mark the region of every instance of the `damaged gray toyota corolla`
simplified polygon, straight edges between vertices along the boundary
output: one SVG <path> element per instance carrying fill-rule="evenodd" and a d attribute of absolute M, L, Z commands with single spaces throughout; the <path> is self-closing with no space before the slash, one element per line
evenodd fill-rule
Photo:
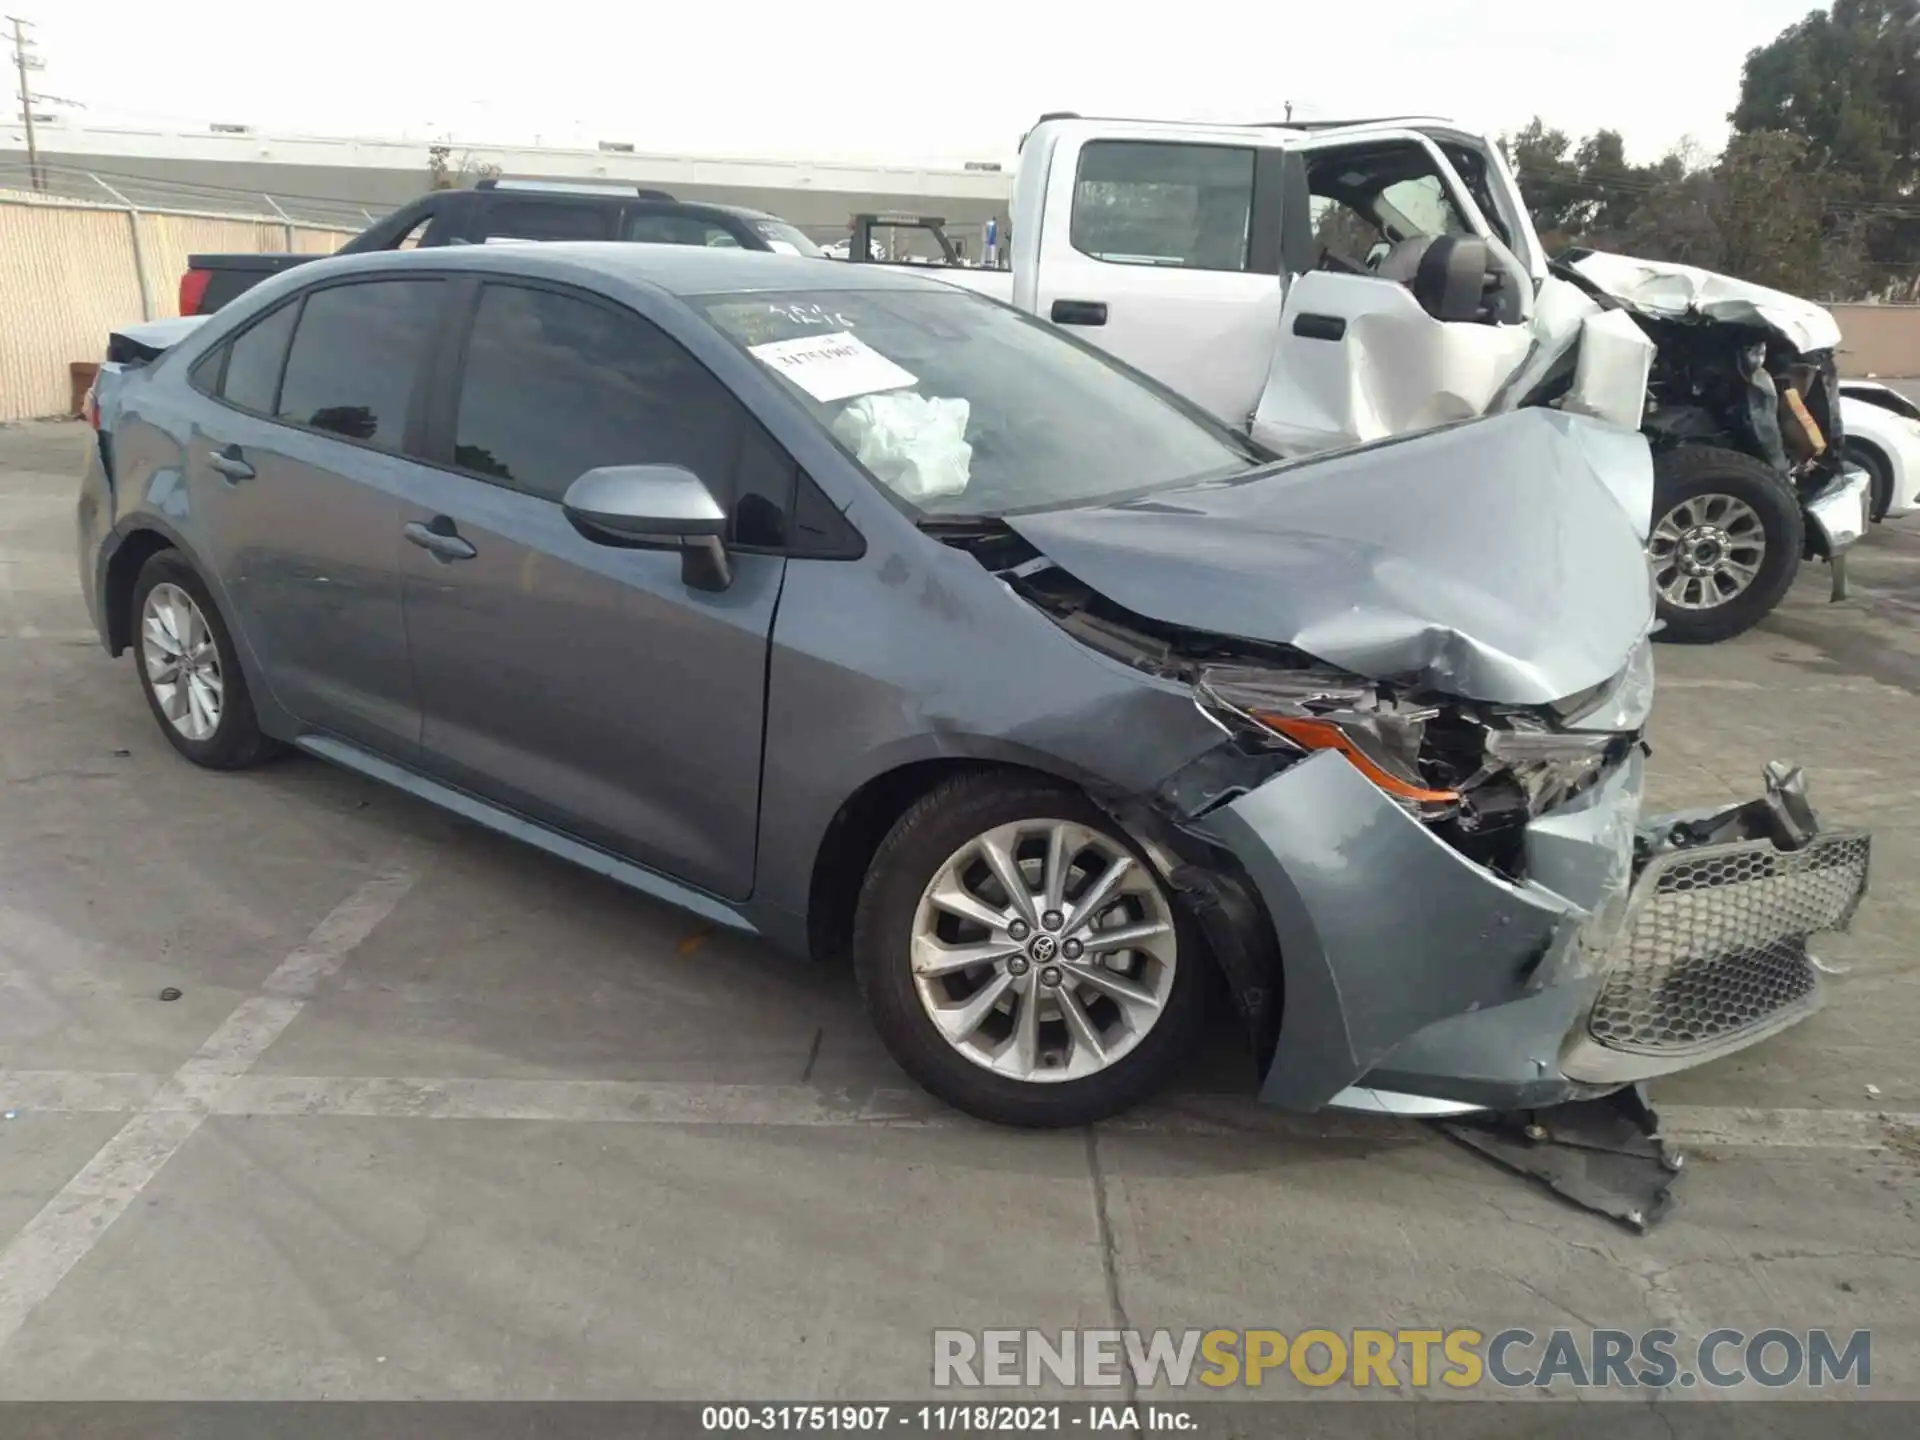
<path fill-rule="evenodd" d="M 140 326 L 116 336 L 91 402 L 100 436 L 79 501 L 83 587 L 109 650 L 136 649 L 142 687 L 169 742 L 195 763 L 233 769 L 290 742 L 785 948 L 852 957 L 881 1037 L 917 1080 L 962 1109 L 1011 1124 L 1085 1124 L 1153 1095 L 1198 1041 L 1209 978 L 1223 974 L 1261 1060 L 1263 1097 L 1288 1108 L 1522 1109 L 1595 1095 L 1731 1051 L 1811 1013 L 1821 994 L 1806 937 L 1847 923 L 1866 883 L 1867 837 L 1819 829 L 1794 771 L 1746 807 L 1646 822 L 1639 815 L 1653 611 L 1641 544 L 1653 477 L 1645 441 L 1594 422 L 1536 409 L 1284 466 L 1156 385 L 1007 307 L 887 269 L 694 250 L 554 245 L 318 261 L 263 285 L 204 325 Z"/>

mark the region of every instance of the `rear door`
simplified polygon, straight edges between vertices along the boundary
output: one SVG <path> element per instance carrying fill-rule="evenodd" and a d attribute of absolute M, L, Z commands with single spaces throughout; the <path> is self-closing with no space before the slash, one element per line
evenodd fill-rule
<path fill-rule="evenodd" d="M 448 283 L 432 278 L 380 279 L 317 286 L 267 313 L 195 365 L 192 383 L 215 398 L 189 447 L 190 485 L 217 571 L 226 578 L 244 630 L 278 701 L 302 723 L 402 759 L 411 755 L 419 732 L 403 629 L 398 568 L 402 495 L 422 468 L 408 455 L 421 420 L 415 405 Z"/>
<path fill-rule="evenodd" d="M 722 897 L 745 898 L 752 886 L 769 638 L 785 564 L 782 548 L 797 471 L 727 387 L 652 321 L 593 295 L 527 281 L 463 285 L 467 329 L 435 394 L 432 447 L 442 466 L 425 472 L 409 493 L 404 519 L 420 540 L 403 551 L 406 623 L 424 722 L 420 766 L 461 788 Z M 587 540 L 566 521 L 559 500 L 576 477 L 596 466 L 671 462 L 694 470 L 730 509 L 733 582 L 723 593 L 689 589 L 677 553 L 609 547 Z"/>
<path fill-rule="evenodd" d="M 1266 378 L 1282 301 L 1279 254 L 1279 149 L 1170 130 L 1165 138 L 1134 130 L 1102 130 L 1095 121 L 1063 125 L 1039 162 L 1047 167 L 1036 237 L 1016 238 L 1016 258 L 1034 255 L 1032 313 L 1066 327 L 1185 395 L 1231 425 L 1246 427 Z"/>
<path fill-rule="evenodd" d="M 1482 415 L 1525 358 L 1532 341 L 1533 276 L 1485 216 L 1456 170 L 1432 139 L 1412 130 L 1382 130 L 1361 138 L 1306 140 L 1295 147 L 1306 165 L 1315 267 L 1291 275 L 1272 345 L 1271 365 L 1254 420 L 1254 436 L 1286 454 L 1370 441 Z M 1375 271 L 1384 261 L 1391 272 L 1394 248 L 1447 234 L 1487 240 L 1505 274 L 1507 310 L 1490 323 L 1437 320 L 1424 309 L 1408 284 Z"/>

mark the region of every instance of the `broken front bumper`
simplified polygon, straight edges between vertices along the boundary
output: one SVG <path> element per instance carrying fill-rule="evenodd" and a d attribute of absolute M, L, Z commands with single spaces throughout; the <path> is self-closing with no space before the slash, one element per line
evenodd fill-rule
<path fill-rule="evenodd" d="M 1827 560 L 1831 571 L 1831 600 L 1836 602 L 1848 598 L 1846 552 L 1865 535 L 1871 523 L 1872 505 L 1871 480 L 1864 469 L 1848 463 L 1840 474 L 1803 502 L 1808 552 Z"/>
<path fill-rule="evenodd" d="M 1637 752 L 1588 792 L 1532 821 L 1526 837 L 1527 880 L 1512 883 L 1458 854 L 1332 753 L 1308 759 L 1203 818 L 1199 827 L 1236 856 L 1268 908 L 1282 957 L 1284 993 L 1278 1038 L 1261 1097 L 1291 1110 L 1339 1104 L 1428 1114 L 1446 1108 L 1534 1109 L 1601 1093 L 1632 1081 L 1691 1067 L 1752 1043 L 1810 1014 L 1820 1001 L 1819 975 L 1806 948 L 1810 934 L 1846 925 L 1866 885 L 1869 842 L 1864 832 L 1815 832 L 1797 788 L 1743 808 L 1637 823 L 1643 772 Z"/>
<path fill-rule="evenodd" d="M 1816 554 L 1831 559 L 1840 554 L 1864 536 L 1871 522 L 1871 480 L 1865 469 L 1848 463 L 1841 473 L 1802 503 L 1809 525 L 1809 541 Z"/>

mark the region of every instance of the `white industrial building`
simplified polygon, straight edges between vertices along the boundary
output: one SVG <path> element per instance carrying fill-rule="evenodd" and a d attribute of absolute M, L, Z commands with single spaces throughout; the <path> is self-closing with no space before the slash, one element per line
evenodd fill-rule
<path fill-rule="evenodd" d="M 263 134 L 241 125 L 177 132 L 85 126 L 62 114 L 37 127 L 43 186 L 59 193 L 128 202 L 143 207 L 279 214 L 300 220 L 358 226 L 429 188 L 431 140 L 344 139 Z M 1011 162 L 973 162 L 956 168 L 850 162 L 691 157 L 649 153 L 623 142 L 602 142 L 594 149 L 470 145 L 455 141 L 446 145 L 449 167 L 469 175 L 494 166 L 503 176 L 628 184 L 667 191 L 679 198 L 748 205 L 780 215 L 825 242 L 845 235 L 855 212 L 904 211 L 942 217 L 950 233 L 975 255 L 988 218 L 997 218 L 1004 234 L 1013 179 Z M 18 122 L 0 125 L 0 189 L 30 189 L 25 132 Z"/>

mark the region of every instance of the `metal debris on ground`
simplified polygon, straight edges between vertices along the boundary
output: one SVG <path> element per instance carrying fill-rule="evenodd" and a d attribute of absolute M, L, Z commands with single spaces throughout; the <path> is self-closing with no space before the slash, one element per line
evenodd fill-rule
<path fill-rule="evenodd" d="M 1467 1116 L 1436 1122 L 1442 1133 L 1507 1169 L 1535 1179 L 1582 1208 L 1614 1218 L 1640 1234 L 1649 1231 L 1671 1207 L 1674 1187 L 1685 1165 L 1684 1155 L 1668 1147 L 1658 1134 L 1658 1119 L 1638 1085 L 1604 1097 L 1539 1110 Z"/>
<path fill-rule="evenodd" d="M 160 990 L 158 998 L 165 1003 L 179 1000 L 183 992 L 177 987 L 168 986 Z"/>

